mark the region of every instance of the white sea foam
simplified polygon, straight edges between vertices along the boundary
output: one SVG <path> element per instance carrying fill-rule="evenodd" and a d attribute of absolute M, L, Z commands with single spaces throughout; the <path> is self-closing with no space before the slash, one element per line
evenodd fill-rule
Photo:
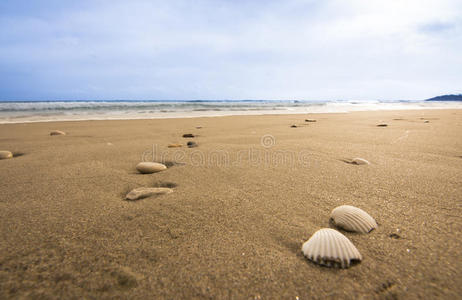
<path fill-rule="evenodd" d="M 244 100 L 238 101 L 223 101 L 30 101 L 0 102 L 0 123 L 42 122 L 51 121 L 84 120 L 144 119 L 159 118 L 173 118 L 196 117 L 241 115 L 282 114 L 329 113 L 345 113 L 355 111 L 430 109 L 437 109 L 462 108 L 462 102 L 388 101 L 298 101 Z"/>

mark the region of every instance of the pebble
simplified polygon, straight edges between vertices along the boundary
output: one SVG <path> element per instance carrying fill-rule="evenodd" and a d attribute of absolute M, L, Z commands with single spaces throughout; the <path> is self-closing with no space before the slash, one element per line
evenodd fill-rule
<path fill-rule="evenodd" d="M 194 134 L 190 133 L 186 134 L 183 134 L 183 138 L 193 138 L 196 136 Z"/>
<path fill-rule="evenodd" d="M 297 128 L 297 125 L 294 124 L 294 125 L 289 126 L 292 128 Z"/>
<path fill-rule="evenodd" d="M 317 122 L 317 120 L 313 119 L 305 119 L 305 122 Z"/>
<path fill-rule="evenodd" d="M 13 156 L 12 152 L 8 151 L 0 151 L 0 159 L 8 159 L 13 157 Z"/>
<path fill-rule="evenodd" d="M 189 141 L 187 144 L 188 147 L 191 148 L 197 147 L 199 145 L 197 143 L 193 141 Z"/>
<path fill-rule="evenodd" d="M 425 120 L 424 123 L 429 123 L 430 121 L 429 120 Z"/>
<path fill-rule="evenodd" d="M 66 135 L 66 133 L 62 131 L 58 130 L 54 130 L 50 132 L 51 137 L 52 136 L 57 135 Z"/>
<path fill-rule="evenodd" d="M 131 190 L 126 196 L 126 200 L 136 200 L 146 198 L 151 196 L 156 195 L 168 194 L 173 192 L 173 190 L 169 188 L 149 188 L 142 187 Z"/>
<path fill-rule="evenodd" d="M 382 123 L 380 124 L 378 124 L 377 127 L 387 127 L 388 125 L 389 124 Z"/>
<path fill-rule="evenodd" d="M 164 170 L 168 168 L 163 164 L 154 162 L 140 162 L 136 167 L 136 168 L 140 173 L 145 174 L 149 174 L 159 172 Z"/>

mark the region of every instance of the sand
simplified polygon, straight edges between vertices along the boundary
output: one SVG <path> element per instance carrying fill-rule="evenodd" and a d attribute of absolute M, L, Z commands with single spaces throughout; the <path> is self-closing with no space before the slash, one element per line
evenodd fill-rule
<path fill-rule="evenodd" d="M 417 111 L 359 112 L 347 114 L 244 116 L 179 119 L 33 123 L 0 125 L 0 148 L 21 154 L 0 162 L 0 298 L 81 299 L 157 299 L 344 299 L 362 298 L 366 299 L 459 298 L 462 291 L 462 110 L 422 110 Z M 344 270 L 321 267 L 307 260 L 301 252 L 301 246 L 316 230 L 329 226 L 329 216 L 333 208 L 345 204 L 359 207 L 374 217 L 380 227 L 368 234 L 344 233 L 364 256 L 361 263 Z M 132 202 L 122 200 L 133 187 L 171 186 L 173 193 Z M 143 159 L 151 161 L 154 148 L 155 161 L 163 161 L 169 168 L 163 172 L 152 174 L 139 174 L 134 167 Z M 190 139 L 198 143 L 198 148 L 168 148 L 168 144 L 186 144 Z M 355 165 L 344 162 L 357 157 L 367 159 L 371 165 Z M 49 136 L 52 129 L 66 131 L 66 136 Z M 185 133 L 198 135 L 192 139 L 182 138 Z M 305 123 L 306 118 L 317 119 L 315 123 Z M 376 126 L 380 123 L 389 124 L 384 128 Z"/>

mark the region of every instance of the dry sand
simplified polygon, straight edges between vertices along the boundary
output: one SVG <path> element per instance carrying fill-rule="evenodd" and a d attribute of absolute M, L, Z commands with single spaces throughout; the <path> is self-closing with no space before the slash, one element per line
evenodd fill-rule
<path fill-rule="evenodd" d="M 456 299 L 462 295 L 462 110 L 424 110 L 416 111 L 364 112 L 345 114 L 249 116 L 152 120 L 63 122 L 0 125 L 0 150 L 16 151 L 16 158 L 0 161 L 0 298 L 100 299 L 111 298 L 157 299 L 279 299 L 428 298 Z M 355 245 L 364 257 L 361 263 L 345 270 L 320 267 L 305 259 L 301 251 L 302 244 L 318 229 L 328 226 L 331 209 L 343 204 L 358 206 L 373 216 L 380 226 L 369 234 L 344 233 Z M 173 186 L 174 193 L 133 202 L 122 200 L 130 189 L 143 186 Z M 154 147 L 156 160 L 163 160 L 171 167 L 159 173 L 139 175 L 134 167 L 142 158 L 149 159 Z M 197 141 L 199 148 L 167 148 L 170 143 L 186 143 L 191 140 Z M 344 162 L 355 157 L 367 159 L 371 164 L 359 166 Z M 67 136 L 49 136 L 52 129 L 64 130 Z M 181 138 L 186 132 L 200 135 L 192 139 Z M 314 123 L 304 123 L 307 117 L 318 120 Z M 388 123 L 386 128 L 376 127 L 381 123 Z"/>

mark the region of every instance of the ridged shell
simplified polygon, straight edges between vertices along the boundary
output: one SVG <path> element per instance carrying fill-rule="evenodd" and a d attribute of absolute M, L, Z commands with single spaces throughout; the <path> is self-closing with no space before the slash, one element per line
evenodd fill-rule
<path fill-rule="evenodd" d="M 371 164 L 366 160 L 361 158 L 355 158 L 352 160 L 352 164 L 361 165 L 367 165 Z"/>
<path fill-rule="evenodd" d="M 140 187 L 142 188 L 138 188 L 134 189 L 127 194 L 126 197 L 127 200 L 136 200 L 149 197 L 155 195 L 168 194 L 173 192 L 173 190 L 169 188 L 148 188 Z"/>
<path fill-rule="evenodd" d="M 349 268 L 352 262 L 358 262 L 362 260 L 362 256 L 357 249 L 348 238 L 341 233 L 331 228 L 323 228 L 314 233 L 310 239 L 303 244 L 302 251 L 307 258 L 318 264 L 333 267 Z"/>
<path fill-rule="evenodd" d="M 363 233 L 367 233 L 378 227 L 375 220 L 367 213 L 361 209 L 353 206 L 347 205 L 343 205 L 334 209 L 331 214 L 331 219 L 335 225 L 348 231 L 351 231 Z"/>

